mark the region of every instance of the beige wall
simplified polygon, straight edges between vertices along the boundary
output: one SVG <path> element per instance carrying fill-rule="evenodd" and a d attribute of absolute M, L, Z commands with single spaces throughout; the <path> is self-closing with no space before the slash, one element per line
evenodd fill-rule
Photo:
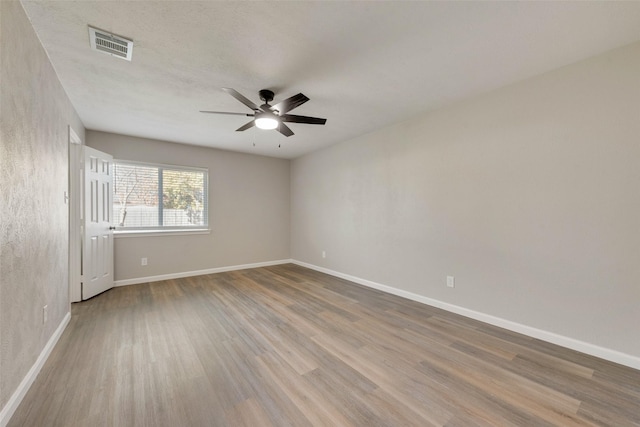
<path fill-rule="evenodd" d="M 292 258 L 430 298 L 631 355 L 640 358 L 640 341 L 637 330 L 640 316 L 640 43 L 635 44 L 413 119 L 297 159 L 292 164 Z M 455 275 L 456 288 L 445 287 L 446 275 Z"/>
<path fill-rule="evenodd" d="M 112 155 L 117 159 L 209 168 L 209 221 L 211 233 L 207 235 L 192 235 L 149 237 L 120 237 L 115 239 L 115 279 L 122 280 L 202 270 L 246 264 L 289 259 L 290 201 L 289 173 L 290 162 L 286 160 L 119 135 L 87 130 L 87 145 Z M 141 257 L 148 257 L 148 266 L 140 266 Z"/>
<path fill-rule="evenodd" d="M 68 182 L 68 124 L 83 138 L 84 129 L 60 84 L 56 75 L 20 4 L 12 1 L 1 1 L 0 72 L 0 293 L 0 408 L 4 407 L 38 357 L 69 310 L 68 269 L 68 205 L 63 201 Z M 48 305 L 48 322 L 43 325 L 43 305 Z"/>

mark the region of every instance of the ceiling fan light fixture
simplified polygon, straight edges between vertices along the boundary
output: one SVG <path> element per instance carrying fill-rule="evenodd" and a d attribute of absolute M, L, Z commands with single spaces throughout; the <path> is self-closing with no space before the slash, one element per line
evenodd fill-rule
<path fill-rule="evenodd" d="M 260 129 L 267 130 L 272 130 L 277 128 L 280 122 L 273 115 L 266 113 L 261 113 L 263 114 L 256 115 L 255 122 L 256 127 Z"/>

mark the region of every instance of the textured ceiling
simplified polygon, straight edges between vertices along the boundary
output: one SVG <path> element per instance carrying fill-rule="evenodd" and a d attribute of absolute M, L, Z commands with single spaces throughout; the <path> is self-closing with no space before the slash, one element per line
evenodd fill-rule
<path fill-rule="evenodd" d="M 293 158 L 406 119 L 432 109 L 539 74 L 640 39 L 640 2 L 298 2 L 94 1 L 22 1 L 24 7 L 71 100 L 87 129 L 91 129 L 286 158 Z M 328 118 L 326 126 L 290 124 L 296 135 L 287 138 L 274 131 L 253 130 L 234 132 L 248 117 L 203 115 L 198 110 L 251 112 L 219 88 L 231 86 L 259 105 L 258 90 L 266 88 L 276 92 L 274 103 L 302 91 L 311 100 L 291 113 Z M 88 24 L 135 40 L 132 63 L 90 50 L 88 36 Z"/>

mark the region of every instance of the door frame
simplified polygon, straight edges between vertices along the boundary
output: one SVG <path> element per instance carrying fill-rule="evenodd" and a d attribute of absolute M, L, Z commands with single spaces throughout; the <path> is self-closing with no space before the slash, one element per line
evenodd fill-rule
<path fill-rule="evenodd" d="M 81 150 L 83 143 L 81 139 L 69 124 L 68 128 L 69 132 L 69 199 L 69 294 L 70 302 L 81 302 L 82 272 L 82 202 L 82 182 L 81 177 L 82 173 Z"/>

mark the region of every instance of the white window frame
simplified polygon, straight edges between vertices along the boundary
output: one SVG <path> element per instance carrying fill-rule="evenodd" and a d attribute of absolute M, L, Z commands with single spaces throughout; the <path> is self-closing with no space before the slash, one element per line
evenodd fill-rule
<path fill-rule="evenodd" d="M 120 227 L 118 223 L 118 215 L 114 215 L 114 224 L 111 224 L 115 227 L 114 234 L 114 238 L 131 237 L 144 237 L 175 235 L 210 234 L 209 219 L 209 173 L 208 168 L 204 168 L 188 166 L 135 161 L 120 159 L 114 159 L 114 173 L 115 175 L 115 165 L 119 164 L 171 170 L 180 171 L 194 171 L 204 173 L 203 186 L 203 192 L 205 200 L 204 221 L 204 225 L 192 226 L 165 226 L 143 227 Z M 114 175 L 113 196 L 113 200 L 116 200 L 115 194 L 116 188 Z M 163 200 L 159 197 L 159 206 Z"/>

